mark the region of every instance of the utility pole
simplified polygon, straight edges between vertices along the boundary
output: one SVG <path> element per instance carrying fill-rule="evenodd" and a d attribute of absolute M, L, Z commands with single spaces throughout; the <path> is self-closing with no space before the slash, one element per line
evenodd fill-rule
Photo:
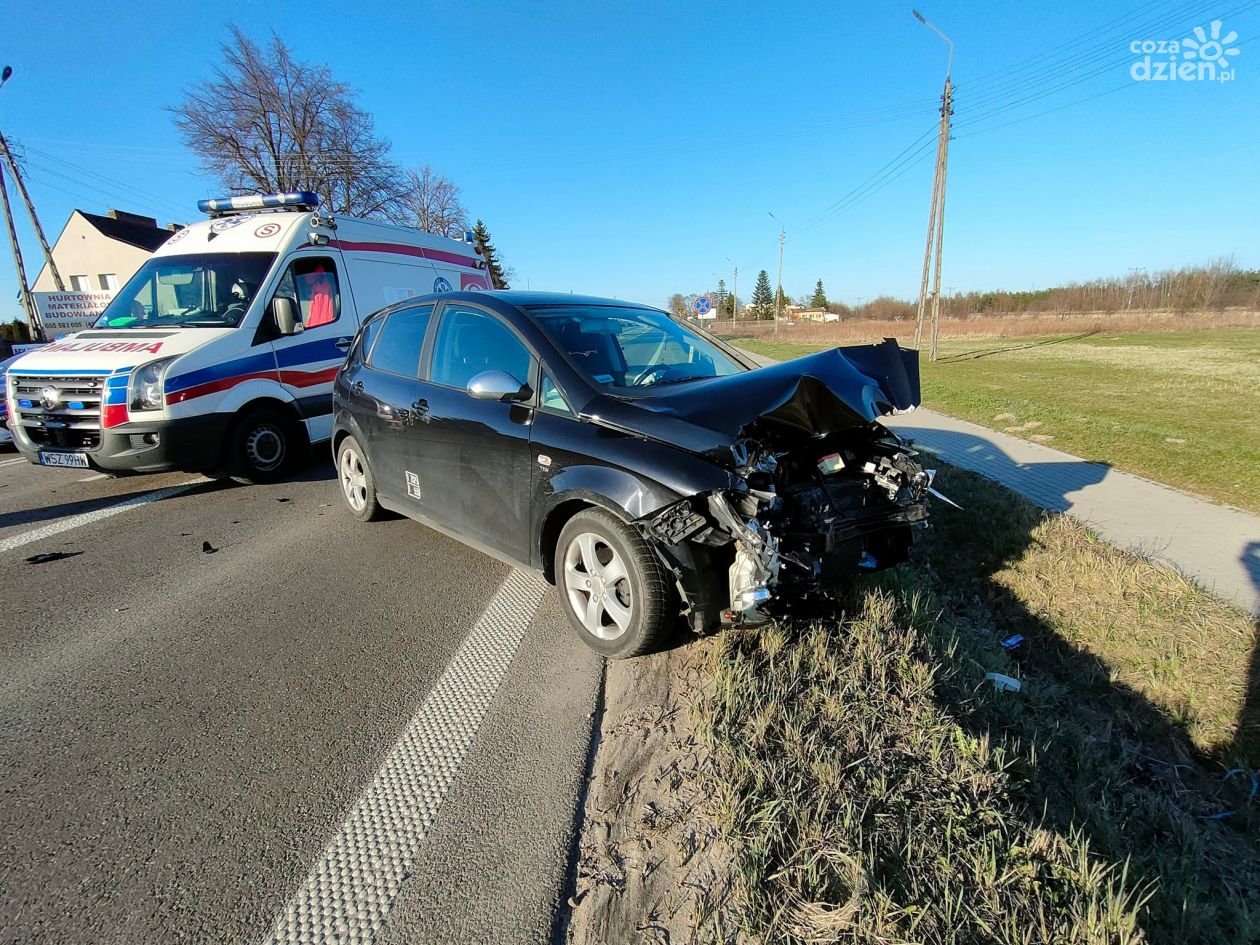
<path fill-rule="evenodd" d="M 0 165 L 0 201 L 2 205 L 12 249 L 22 297 L 31 333 L 36 340 L 44 340 L 44 330 L 27 279 L 18 241 L 11 207 L 3 178 L 3 167 Z M 59 291 L 64 291 L 64 284 L 57 268 L 31 199 L 21 175 L 20 169 L 4 136 L 0 132 L 0 150 L 22 197 L 40 243 L 51 274 Z M 5 65 L 0 73 L 0 89 L 4 86 L 13 74 L 12 66 Z"/>
<path fill-rule="evenodd" d="M 0 131 L 0 149 L 9 168 L 25 205 L 51 274 L 58 291 L 65 291 L 65 286 L 55 262 L 49 245 L 15 158 L 4 135 Z"/>
<path fill-rule="evenodd" d="M 4 170 L 0 166 L 0 206 L 3 210 L 18 279 L 22 302 L 25 309 L 32 336 L 36 340 L 43 340 L 43 332 L 28 284 L 21 252 L 14 225 L 12 212 L 4 179 Z"/>
<path fill-rule="evenodd" d="M 918 12 L 913 10 L 915 18 L 939 35 L 949 46 L 946 76 L 941 102 L 941 117 L 938 141 L 937 159 L 920 291 L 916 316 L 915 347 L 921 349 L 923 338 L 923 325 L 928 295 L 929 265 L 934 269 L 932 295 L 930 357 L 932 361 L 937 360 L 940 305 L 940 290 L 946 179 L 953 88 L 951 79 L 954 42 Z"/>
<path fill-rule="evenodd" d="M 774 332 L 778 333 L 782 292 L 782 269 L 785 238 L 785 230 L 782 221 L 771 212 L 768 214 L 780 224 L 778 270 L 775 299 Z"/>
<path fill-rule="evenodd" d="M 732 299 L 732 327 L 734 329 L 737 315 L 738 301 L 737 289 L 738 271 L 738 266 L 734 265 L 733 261 L 730 257 L 726 257 L 726 261 L 733 264 Z"/>

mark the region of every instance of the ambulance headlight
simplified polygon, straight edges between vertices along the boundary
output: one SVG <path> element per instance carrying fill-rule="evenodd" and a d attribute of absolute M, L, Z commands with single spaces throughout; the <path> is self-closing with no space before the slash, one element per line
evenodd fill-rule
<path fill-rule="evenodd" d="M 163 407 L 163 382 L 168 367 L 176 359 L 167 358 L 150 362 L 136 369 L 132 374 L 129 393 L 129 405 L 131 410 L 157 410 Z"/>

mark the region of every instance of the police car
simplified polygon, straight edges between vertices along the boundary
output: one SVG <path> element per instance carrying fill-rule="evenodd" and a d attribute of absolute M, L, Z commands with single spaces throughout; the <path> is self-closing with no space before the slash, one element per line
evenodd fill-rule
<path fill-rule="evenodd" d="M 94 326 L 24 355 L 6 374 L 10 426 L 17 446 L 32 463 L 127 472 L 221 469 L 251 482 L 279 478 L 294 458 L 331 435 L 332 382 L 363 318 L 384 306 L 427 293 L 490 288 L 488 273 L 469 236 L 463 241 L 321 211 L 316 194 L 301 192 L 203 200 L 197 205 L 209 218 L 177 231 L 120 290 Z"/>

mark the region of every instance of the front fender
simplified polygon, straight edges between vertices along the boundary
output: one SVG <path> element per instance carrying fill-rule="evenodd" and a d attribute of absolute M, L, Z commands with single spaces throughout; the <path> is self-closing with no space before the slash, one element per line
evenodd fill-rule
<path fill-rule="evenodd" d="M 647 478 L 622 469 L 591 464 L 569 466 L 559 471 L 547 480 L 543 503 L 548 513 L 563 502 L 580 499 L 616 512 L 629 521 L 648 515 L 677 501 L 682 496 Z"/>

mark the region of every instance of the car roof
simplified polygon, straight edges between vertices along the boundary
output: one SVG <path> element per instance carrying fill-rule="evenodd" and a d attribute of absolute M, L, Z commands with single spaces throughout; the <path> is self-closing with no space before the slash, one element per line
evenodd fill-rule
<path fill-rule="evenodd" d="M 631 308 L 647 311 L 662 311 L 655 307 L 631 301 L 559 292 L 512 290 L 467 290 L 419 295 L 392 304 L 375 312 L 374 316 L 421 304 L 435 304 L 439 302 L 464 302 L 486 306 L 497 309 L 502 313 L 505 305 L 521 309 L 565 305 Z"/>

